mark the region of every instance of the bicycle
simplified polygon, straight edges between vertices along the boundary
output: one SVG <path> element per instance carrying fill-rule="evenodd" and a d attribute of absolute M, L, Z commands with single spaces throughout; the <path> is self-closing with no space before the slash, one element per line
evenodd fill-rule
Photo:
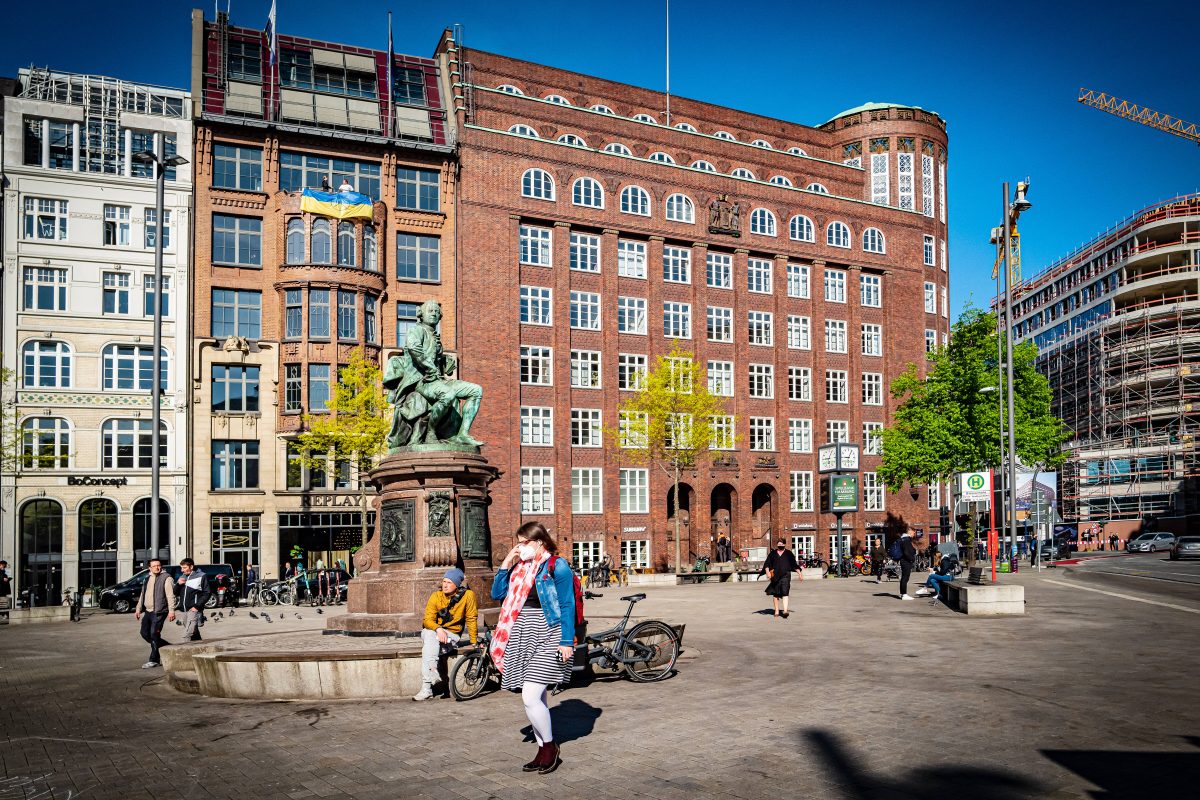
<path fill-rule="evenodd" d="M 457 701 L 463 701 L 475 698 L 485 689 L 489 682 L 498 681 L 500 676 L 490 655 L 491 631 L 485 624 L 478 638 L 478 644 L 457 659 L 449 672 L 448 681 L 452 697 Z"/>
<path fill-rule="evenodd" d="M 586 657 L 580 665 L 578 657 L 572 671 L 580 672 L 595 664 L 611 670 L 623 669 L 630 679 L 639 682 L 655 682 L 668 677 L 673 670 L 681 650 L 680 641 L 673 628 L 660 620 L 644 620 L 626 631 L 634 605 L 647 597 L 644 592 L 620 598 L 628 602 L 629 606 L 620 622 L 611 628 L 585 637 Z M 585 599 L 595 599 L 603 596 L 590 592 L 584 592 Z"/>

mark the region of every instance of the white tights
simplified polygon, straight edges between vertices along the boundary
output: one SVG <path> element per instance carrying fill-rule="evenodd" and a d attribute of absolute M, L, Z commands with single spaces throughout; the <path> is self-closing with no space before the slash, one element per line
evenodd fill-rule
<path fill-rule="evenodd" d="M 521 694 L 526 714 L 532 726 L 535 738 L 539 746 L 547 742 L 553 741 L 551 718 L 548 706 L 548 687 L 544 684 L 525 682 L 522 686 Z"/>

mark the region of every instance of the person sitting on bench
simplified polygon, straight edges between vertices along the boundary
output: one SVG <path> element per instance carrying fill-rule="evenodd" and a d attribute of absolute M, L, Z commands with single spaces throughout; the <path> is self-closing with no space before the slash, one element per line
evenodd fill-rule
<path fill-rule="evenodd" d="M 931 571 L 924 586 L 916 592 L 917 597 L 930 596 L 937 597 L 940 592 L 940 585 L 954 580 L 953 572 L 957 564 L 957 559 L 952 556 L 942 555 L 935 569 Z"/>

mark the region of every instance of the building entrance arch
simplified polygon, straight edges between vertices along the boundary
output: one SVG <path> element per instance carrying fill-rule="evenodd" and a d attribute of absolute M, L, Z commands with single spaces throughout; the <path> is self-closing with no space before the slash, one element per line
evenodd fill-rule
<path fill-rule="evenodd" d="M 55 605 L 61 602 L 62 592 L 63 526 L 64 507 L 57 501 L 45 499 L 27 501 L 19 511 L 20 547 L 18 558 L 20 574 L 19 590 L 27 597 L 29 605 Z"/>
<path fill-rule="evenodd" d="M 676 503 L 675 486 L 668 488 L 666 501 L 667 507 L 667 533 L 668 549 L 672 563 L 674 560 L 674 544 L 676 533 L 676 515 L 679 520 L 680 561 L 686 566 L 691 562 L 695 548 L 690 527 L 692 509 L 694 505 L 695 492 L 692 486 L 682 481 L 678 484 L 680 502 Z"/>
<path fill-rule="evenodd" d="M 713 487 L 710 497 L 710 515 L 711 537 L 713 544 L 715 560 L 719 562 L 727 562 L 731 560 L 734 547 L 733 522 L 732 512 L 736 507 L 737 490 L 729 483 L 720 483 Z"/>
<path fill-rule="evenodd" d="M 770 484 L 763 483 L 755 487 L 752 496 L 752 511 L 754 536 L 758 545 L 769 546 L 774 543 L 769 540 L 778 535 L 778 493 L 775 487 Z"/>

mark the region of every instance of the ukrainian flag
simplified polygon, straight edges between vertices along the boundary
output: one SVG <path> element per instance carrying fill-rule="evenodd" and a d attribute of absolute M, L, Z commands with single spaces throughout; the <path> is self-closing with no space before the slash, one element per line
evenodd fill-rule
<path fill-rule="evenodd" d="M 368 219 L 373 218 L 373 203 L 369 196 L 352 191 L 332 192 L 325 192 L 303 189 L 300 209 L 304 212 L 341 219 L 363 218 Z"/>

